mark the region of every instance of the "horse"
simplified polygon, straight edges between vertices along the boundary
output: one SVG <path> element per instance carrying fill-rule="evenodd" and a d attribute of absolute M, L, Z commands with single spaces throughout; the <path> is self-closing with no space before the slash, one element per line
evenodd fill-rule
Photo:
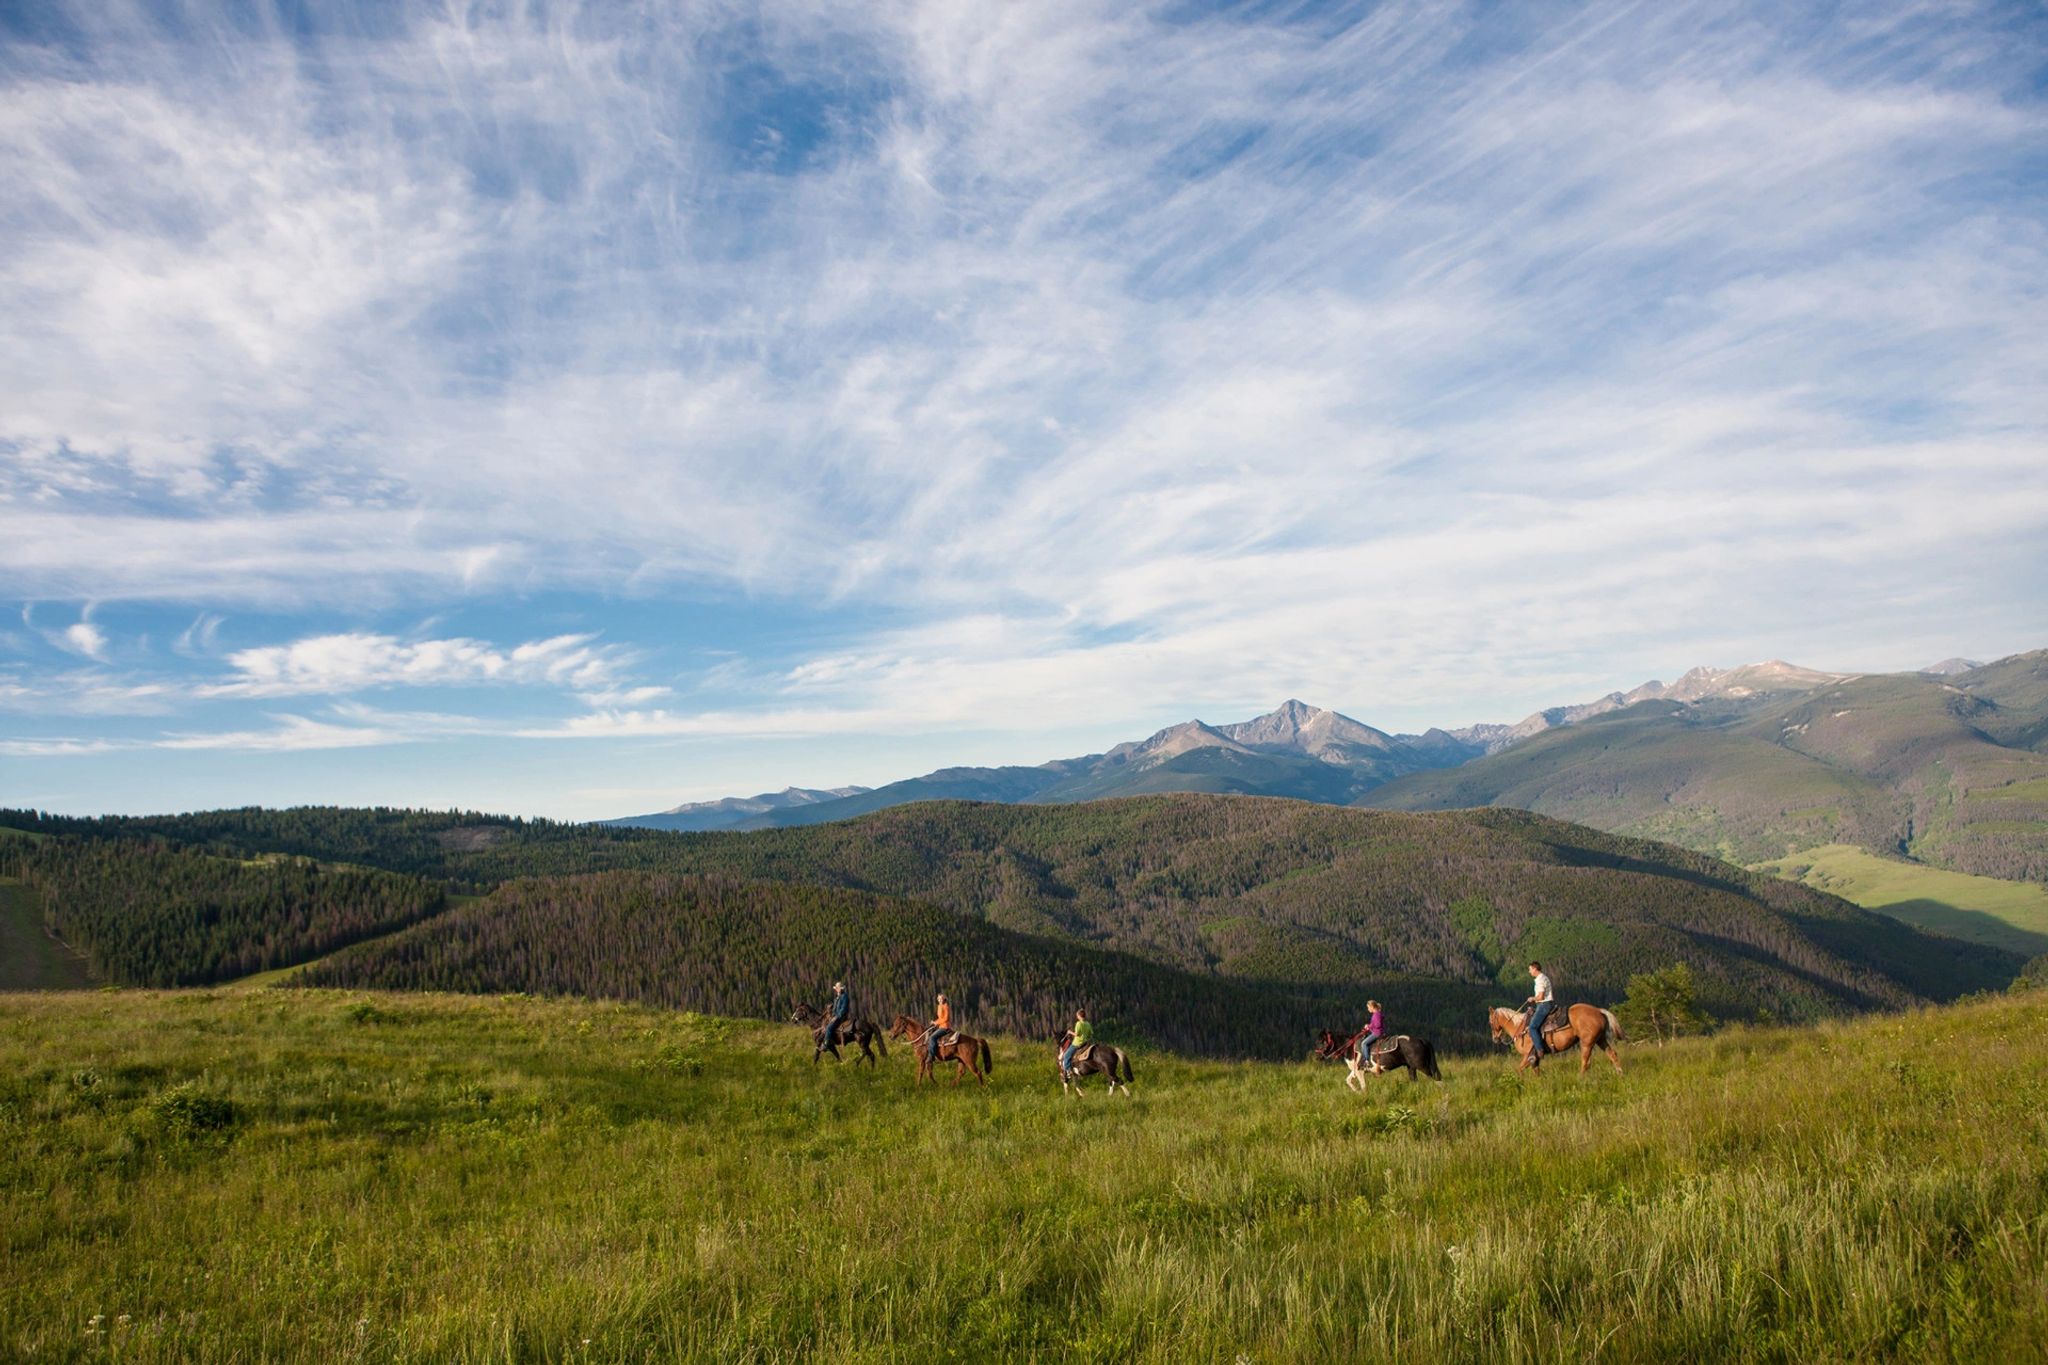
<path fill-rule="evenodd" d="M 1546 1050 L 1562 1053 L 1576 1042 L 1581 1056 L 1581 1076 L 1587 1073 L 1594 1047 L 1601 1048 L 1619 1073 L 1622 1068 L 1614 1043 L 1625 1040 L 1620 1023 L 1612 1011 L 1585 1003 L 1575 1003 L 1565 1009 L 1561 1023 L 1555 1013 L 1546 1022 L 1543 1041 Z M 1522 1059 L 1517 1072 L 1540 1067 L 1541 1058 L 1534 1055 L 1528 1033 L 1526 1011 L 1495 1007 L 1489 1013 L 1492 1042 L 1510 1041 Z"/>
<path fill-rule="evenodd" d="M 1060 1077 L 1064 1093 L 1070 1093 L 1077 1099 L 1082 1096 L 1081 1078 L 1091 1074 L 1101 1074 L 1107 1079 L 1109 1094 L 1114 1097 L 1120 1087 L 1127 1098 L 1131 1095 L 1129 1084 L 1134 1079 L 1128 1055 L 1119 1048 L 1105 1043 L 1091 1042 L 1078 1049 L 1073 1060 L 1071 1072 L 1060 1068 Z M 1055 1064 L 1072 1039 L 1072 1030 L 1067 1030 L 1060 1035 L 1055 1047 Z M 1123 1076 L 1119 1081 L 1119 1067 Z"/>
<path fill-rule="evenodd" d="M 1358 1040 L 1365 1034 L 1363 1029 L 1348 1037 L 1341 1037 L 1326 1027 L 1320 1032 L 1318 1046 L 1309 1054 L 1313 1060 L 1327 1062 L 1346 1058 L 1355 1051 Z"/>
<path fill-rule="evenodd" d="M 1436 1062 L 1433 1043 L 1427 1039 L 1418 1039 L 1408 1035 L 1396 1035 L 1376 1041 L 1370 1058 L 1361 1058 L 1354 1053 L 1345 1056 L 1347 1070 L 1346 1085 L 1361 1094 L 1365 1087 L 1365 1078 L 1405 1067 L 1413 1084 L 1419 1073 L 1429 1075 L 1433 1081 L 1442 1082 L 1442 1077 Z"/>
<path fill-rule="evenodd" d="M 949 1060 L 956 1063 L 955 1088 L 970 1071 L 982 1085 L 986 1086 L 992 1070 L 992 1057 L 986 1041 L 955 1031 L 951 1041 L 938 1044 L 937 1060 Z M 898 1014 L 889 1031 L 889 1035 L 912 1043 L 918 1059 L 918 1080 L 936 1079 L 933 1073 L 934 1059 L 927 1052 L 926 1041 L 932 1027 L 908 1016 Z"/>
<path fill-rule="evenodd" d="M 1310 1054 L 1315 1060 L 1344 1060 L 1347 1070 L 1346 1083 L 1349 1088 L 1362 1093 L 1365 1077 L 1406 1066 L 1412 1082 L 1421 1073 L 1441 1082 L 1432 1041 L 1404 1035 L 1390 1036 L 1377 1041 L 1372 1058 L 1361 1058 L 1357 1049 L 1367 1030 L 1362 1029 L 1347 1039 L 1340 1038 L 1331 1030 L 1325 1029 L 1320 1032 L 1318 1047 Z"/>
<path fill-rule="evenodd" d="M 886 1045 L 880 1029 L 867 1018 L 848 1019 L 842 1027 L 845 1041 L 859 1043 L 863 1059 L 872 1066 L 876 1064 L 874 1046 L 879 1046 L 886 1057 Z M 817 1035 L 826 1018 L 823 1012 L 807 1004 L 798 1004 L 791 1016 L 791 1022 L 803 1025 Z M 822 1039 L 814 1050 L 813 1059 L 814 1065 L 823 1052 L 830 1050 L 836 1061 L 844 1061 L 838 1050 L 838 1039 Z"/>

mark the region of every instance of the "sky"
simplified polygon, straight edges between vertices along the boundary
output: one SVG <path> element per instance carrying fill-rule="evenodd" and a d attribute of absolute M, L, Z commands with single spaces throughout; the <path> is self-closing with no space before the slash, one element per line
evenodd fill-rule
<path fill-rule="evenodd" d="M 2048 22 L 2039 4 L 1298 4 L 996 3 L 63 5 L 7 0 L 0 21 L 0 803 L 78 813 L 317 803 L 416 805 L 593 819 L 790 785 L 875 784 L 949 764 L 1031 762 L 1098 750 L 1191 716 L 1229 722 L 1297 696 L 1393 731 L 1502 720 L 1704 665 L 1782 658 L 1830 670 L 1885 671 L 2048 646 Z"/>

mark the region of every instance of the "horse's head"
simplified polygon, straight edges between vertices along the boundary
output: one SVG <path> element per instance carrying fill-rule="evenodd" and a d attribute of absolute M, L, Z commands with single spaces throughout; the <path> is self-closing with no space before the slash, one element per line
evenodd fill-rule
<path fill-rule="evenodd" d="M 1058 1037 L 1055 1045 L 1057 1049 L 1063 1049 L 1072 1041 L 1073 1035 L 1071 1028 L 1062 1030 Z"/>
<path fill-rule="evenodd" d="M 1489 1011 L 1490 1030 L 1492 1043 L 1499 1044 L 1506 1040 L 1509 1035 L 1508 1030 L 1504 1021 L 1502 1009 L 1495 1007 Z"/>

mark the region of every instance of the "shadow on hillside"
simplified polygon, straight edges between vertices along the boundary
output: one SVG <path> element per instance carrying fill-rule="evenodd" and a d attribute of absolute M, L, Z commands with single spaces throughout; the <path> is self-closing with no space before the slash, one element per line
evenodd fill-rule
<path fill-rule="evenodd" d="M 1886 975 L 1918 994 L 1941 1002 L 1982 990 L 1999 990 L 2010 984 L 2024 965 L 2025 957 L 2006 948 L 1924 931 L 1899 918 L 1869 911 L 1869 920 L 1840 921 L 1788 912 L 1786 917 L 1810 939 L 1836 956 Z"/>
<path fill-rule="evenodd" d="M 1874 911 L 1930 932 L 1973 943 L 1991 946 L 2031 957 L 2048 953 L 2048 935 L 2020 928 L 1986 912 L 1963 908 L 1935 899 L 1918 898 L 1870 908 Z"/>

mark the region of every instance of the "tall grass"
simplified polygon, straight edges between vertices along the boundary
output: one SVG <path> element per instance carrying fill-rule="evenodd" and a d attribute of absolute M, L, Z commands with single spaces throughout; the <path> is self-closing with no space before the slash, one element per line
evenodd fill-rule
<path fill-rule="evenodd" d="M 811 1066 L 799 1031 L 603 1004 L 271 991 L 0 996 L 0 1355 L 38 1360 L 1162 1360 L 1992 1359 L 2037 1354 L 2048 1341 L 2048 1054 L 2039 1001 L 1998 1001 L 1808 1030 L 1748 1030 L 1626 1055 L 1628 1074 L 1513 1076 L 1503 1059 L 1448 1059 L 1443 1087 L 1382 1078 L 1364 1099 L 1346 1093 L 1334 1067 L 1187 1062 L 1140 1052 L 1135 1100 L 1061 1102 L 1044 1046 L 1001 1045 L 991 1089 L 915 1089 L 902 1048 L 878 1072 Z"/>

